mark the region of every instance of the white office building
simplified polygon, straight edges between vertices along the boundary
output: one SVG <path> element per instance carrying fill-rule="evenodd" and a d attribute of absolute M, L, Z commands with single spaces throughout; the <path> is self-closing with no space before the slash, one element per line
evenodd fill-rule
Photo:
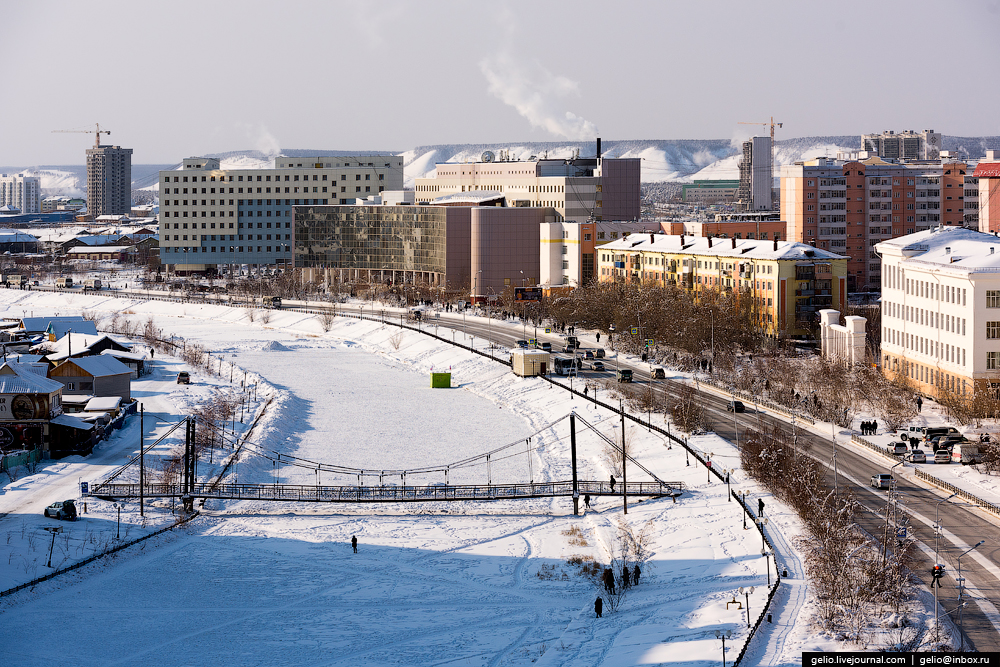
<path fill-rule="evenodd" d="M 0 174 L 0 207 L 6 206 L 17 209 L 23 214 L 41 213 L 41 195 L 40 178 L 27 176 Z"/>
<path fill-rule="evenodd" d="M 403 190 L 403 159 L 392 155 L 342 155 L 303 158 L 277 157 L 273 169 L 222 169 L 218 158 L 185 158 L 180 170 L 160 171 L 160 258 L 162 263 L 179 272 L 203 271 L 228 264 L 271 265 L 293 266 L 293 206 L 347 205 L 385 191 Z"/>

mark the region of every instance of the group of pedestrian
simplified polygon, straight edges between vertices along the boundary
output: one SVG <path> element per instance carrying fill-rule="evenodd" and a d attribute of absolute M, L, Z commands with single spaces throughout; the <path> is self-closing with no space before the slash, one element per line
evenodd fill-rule
<path fill-rule="evenodd" d="M 602 576 L 602 581 L 605 592 L 610 596 L 614 596 L 619 585 L 623 591 L 633 586 L 637 586 L 639 582 L 641 572 L 638 563 L 633 568 L 629 568 L 627 564 L 623 564 L 622 572 L 618 581 L 612 568 L 608 567 L 604 569 Z M 594 605 L 595 613 L 598 618 L 602 618 L 603 604 L 603 598 L 598 596 L 595 601 Z"/>
<path fill-rule="evenodd" d="M 878 426 L 877 424 L 877 420 L 873 420 L 871 421 L 863 421 L 861 424 L 861 435 L 876 435 Z"/>

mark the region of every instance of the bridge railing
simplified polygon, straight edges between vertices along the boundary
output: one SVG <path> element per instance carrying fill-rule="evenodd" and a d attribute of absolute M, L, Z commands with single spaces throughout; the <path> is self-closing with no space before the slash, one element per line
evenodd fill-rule
<path fill-rule="evenodd" d="M 399 502 L 514 499 L 573 495 L 572 480 L 521 484 L 448 485 L 438 484 L 419 486 L 384 485 L 380 486 L 318 486 L 312 485 L 196 483 L 189 496 L 203 498 L 315 502 Z M 603 496 L 618 496 L 623 495 L 653 497 L 673 495 L 684 489 L 683 482 L 630 482 L 626 484 L 584 480 L 579 480 L 577 486 L 580 495 Z M 134 483 L 113 483 L 103 485 L 98 492 L 101 497 L 139 497 L 139 485 Z M 153 483 L 144 485 L 144 496 L 149 497 L 180 497 L 185 495 L 180 484 Z"/>

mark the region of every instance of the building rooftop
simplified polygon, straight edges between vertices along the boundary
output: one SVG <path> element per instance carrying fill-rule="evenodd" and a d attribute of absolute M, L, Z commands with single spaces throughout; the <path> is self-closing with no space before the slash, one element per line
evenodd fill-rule
<path fill-rule="evenodd" d="M 1000 271 L 1000 238 L 994 235 L 956 226 L 943 226 L 883 241 L 874 247 L 881 253 L 889 253 L 906 256 L 908 263 L 927 264 L 962 272 L 973 272 L 983 269 Z"/>
<path fill-rule="evenodd" d="M 450 205 L 461 204 L 480 205 L 498 200 L 504 200 L 504 206 L 506 197 L 502 192 L 496 191 L 479 190 L 475 191 L 456 193 L 439 197 L 428 203 L 431 205 Z"/>
<path fill-rule="evenodd" d="M 49 394 L 62 389 L 63 385 L 59 382 L 40 375 L 33 369 L 16 362 L 6 362 L 0 368 L 0 394 L 36 394 L 40 393 Z"/>
<path fill-rule="evenodd" d="M 598 250 L 606 250 L 630 252 L 639 251 L 667 252 L 677 254 L 706 255 L 763 260 L 831 260 L 848 258 L 809 245 L 790 241 L 777 241 L 699 237 L 688 235 L 677 235 L 634 233 L 621 239 L 599 246 Z"/>

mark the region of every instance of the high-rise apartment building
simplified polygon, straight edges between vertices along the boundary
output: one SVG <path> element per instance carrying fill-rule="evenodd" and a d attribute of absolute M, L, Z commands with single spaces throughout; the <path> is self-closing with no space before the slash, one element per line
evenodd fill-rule
<path fill-rule="evenodd" d="M 940 156 L 942 135 L 931 130 L 924 130 L 919 133 L 909 130 L 898 133 L 891 131 L 886 131 L 880 134 L 869 134 L 861 136 L 861 142 L 862 150 L 881 157 L 891 159 L 918 160 L 937 160 Z"/>
<path fill-rule="evenodd" d="M 273 169 L 223 169 L 216 158 L 186 158 L 180 170 L 160 172 L 160 261 L 180 272 L 205 271 L 221 264 L 292 265 L 294 240 L 293 207 L 354 204 L 355 199 L 365 199 L 386 190 L 402 190 L 403 162 L 400 156 L 372 155 L 297 158 L 277 157 Z"/>
<path fill-rule="evenodd" d="M 936 161 L 897 162 L 873 157 L 860 161 L 848 161 L 820 158 L 781 167 L 781 218 L 786 221 L 788 238 L 848 256 L 848 291 L 877 291 L 881 282 L 881 259 L 874 249 L 874 245 L 890 239 L 941 225 L 958 226 L 975 225 L 977 202 L 971 202 L 968 211 L 965 194 L 973 173 L 967 163 L 946 158 Z"/>
<path fill-rule="evenodd" d="M 501 193 L 510 207 L 552 207 L 557 211 L 557 221 L 564 220 L 578 222 L 609 220 L 624 221 L 638 220 L 641 214 L 640 201 L 640 160 L 632 158 L 596 158 L 538 159 L 527 161 L 492 161 L 492 153 L 483 155 L 488 161 L 474 163 L 445 163 L 437 165 L 435 176 L 415 179 L 415 196 L 417 204 L 429 203 L 440 197 L 464 192 L 491 191 Z"/>
<path fill-rule="evenodd" d="M 985 159 L 979 162 L 973 174 L 973 181 L 975 181 L 975 194 L 978 206 L 978 230 L 984 232 L 1000 232 L 1000 151 L 994 150 L 987 150 Z M 967 200 L 973 193 L 971 189 L 967 194 Z"/>
<path fill-rule="evenodd" d="M 739 186 L 737 194 L 737 209 L 746 212 L 772 210 L 773 204 L 772 198 L 773 176 L 771 141 L 770 137 L 754 137 L 743 143 L 743 156 L 739 164 Z"/>
<path fill-rule="evenodd" d="M 39 177 L 33 177 L 14 175 L 0 174 L 0 207 L 5 206 L 18 209 L 22 214 L 41 213 L 40 181 Z"/>
<path fill-rule="evenodd" d="M 87 150 L 87 212 L 95 218 L 100 215 L 128 215 L 131 209 L 131 161 L 132 149 L 125 149 L 118 146 L 106 146 L 102 145 Z"/>

